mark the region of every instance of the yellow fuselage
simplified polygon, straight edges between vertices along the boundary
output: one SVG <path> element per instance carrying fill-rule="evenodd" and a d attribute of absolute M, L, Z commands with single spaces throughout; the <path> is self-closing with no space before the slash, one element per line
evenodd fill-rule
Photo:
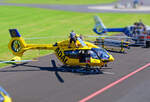
<path fill-rule="evenodd" d="M 27 50 L 41 49 L 44 50 L 54 50 L 56 55 L 61 62 L 66 65 L 75 66 L 83 66 L 87 65 L 92 66 L 102 66 L 108 62 L 110 62 L 114 60 L 113 56 L 111 55 L 107 52 L 106 52 L 109 56 L 110 57 L 108 61 L 106 62 L 105 62 L 100 59 L 95 59 L 91 57 L 89 57 L 85 58 L 85 61 L 81 62 L 78 54 L 78 57 L 70 56 L 72 57 L 66 55 L 65 52 L 70 51 L 86 51 L 90 50 L 89 51 L 93 48 L 99 48 L 99 47 L 91 43 L 87 42 L 84 41 L 84 42 L 86 45 L 87 46 L 82 46 L 80 42 L 77 39 L 77 42 L 76 42 L 78 46 L 78 48 L 76 48 L 74 43 L 71 44 L 71 48 L 68 48 L 69 44 L 69 40 L 66 40 L 58 42 L 55 44 L 54 45 L 50 44 L 26 44 L 23 38 L 21 37 L 13 37 L 10 41 L 8 47 L 9 45 L 9 48 L 16 57 L 14 58 L 19 59 L 21 56 L 22 58 L 23 53 Z"/>

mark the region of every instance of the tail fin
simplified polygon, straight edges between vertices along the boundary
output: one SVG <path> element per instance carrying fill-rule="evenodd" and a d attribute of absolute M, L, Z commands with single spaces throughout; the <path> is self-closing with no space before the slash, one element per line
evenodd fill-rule
<path fill-rule="evenodd" d="M 22 56 L 25 51 L 26 44 L 24 40 L 21 36 L 17 30 L 18 29 L 9 29 L 10 34 L 11 38 L 11 39 L 8 45 L 9 49 L 12 51 L 13 55 L 20 57 Z"/>
<path fill-rule="evenodd" d="M 106 34 L 107 30 L 107 29 L 103 23 L 99 16 L 94 16 L 95 25 L 93 29 L 94 32 L 101 35 L 102 34 Z"/>
<path fill-rule="evenodd" d="M 21 37 L 21 35 L 19 33 L 17 29 L 9 29 L 10 34 L 12 38 L 15 37 Z"/>

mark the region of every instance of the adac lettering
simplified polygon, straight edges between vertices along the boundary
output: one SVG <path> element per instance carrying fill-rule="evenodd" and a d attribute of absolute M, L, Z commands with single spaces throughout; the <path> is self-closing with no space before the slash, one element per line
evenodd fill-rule
<path fill-rule="evenodd" d="M 57 54 L 65 64 L 68 59 L 67 60 L 65 54 L 64 56 L 61 50 L 59 49 L 61 48 L 58 48 L 55 50 Z"/>

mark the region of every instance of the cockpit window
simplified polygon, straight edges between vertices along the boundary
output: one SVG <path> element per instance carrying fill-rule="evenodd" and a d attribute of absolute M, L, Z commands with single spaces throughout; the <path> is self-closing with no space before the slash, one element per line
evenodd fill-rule
<path fill-rule="evenodd" d="M 109 59 L 109 55 L 108 55 L 106 50 L 98 48 L 92 48 L 92 52 L 93 51 L 97 54 L 100 59 Z"/>
<path fill-rule="evenodd" d="M 76 50 L 72 51 L 74 50 L 70 50 L 68 51 L 64 51 L 65 56 L 69 56 L 67 57 L 72 58 L 78 59 L 76 58 L 86 57 L 84 58 L 88 57 L 92 57 L 98 59 L 98 57 L 95 52 L 94 52 L 90 50 Z"/>
<path fill-rule="evenodd" d="M 92 57 L 94 59 L 99 59 L 97 55 L 94 51 L 91 50 L 87 52 L 91 55 L 89 56 Z"/>
<path fill-rule="evenodd" d="M 64 51 L 65 56 L 67 56 L 71 58 L 78 58 L 79 56 L 79 50 L 74 50 L 76 51 L 71 50 L 69 51 Z"/>

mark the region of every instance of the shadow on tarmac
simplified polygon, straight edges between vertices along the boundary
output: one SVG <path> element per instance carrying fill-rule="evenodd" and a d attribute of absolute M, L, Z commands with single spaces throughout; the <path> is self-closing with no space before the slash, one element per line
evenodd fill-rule
<path fill-rule="evenodd" d="M 8 68 L 3 68 L 5 69 L 0 70 L 0 72 L 20 72 L 35 71 L 51 71 L 55 72 L 55 74 L 57 78 L 59 81 L 59 82 L 64 83 L 64 81 L 62 77 L 60 76 L 59 72 L 67 72 L 74 73 L 80 75 L 92 75 L 103 74 L 103 70 L 106 69 L 112 69 L 110 68 L 99 69 L 97 68 L 92 68 L 89 70 L 88 70 L 84 67 L 73 67 L 63 66 L 57 67 L 55 61 L 56 60 L 51 60 L 52 66 L 53 67 L 44 67 L 32 65 L 29 65 L 28 62 L 24 63 L 17 64 L 13 63 L 12 62 L 12 66 Z M 15 67 L 19 67 L 20 66 L 24 66 L 22 67 L 27 68 L 32 67 L 32 69 L 15 69 Z M 36 69 L 33 69 L 34 68 Z"/>

